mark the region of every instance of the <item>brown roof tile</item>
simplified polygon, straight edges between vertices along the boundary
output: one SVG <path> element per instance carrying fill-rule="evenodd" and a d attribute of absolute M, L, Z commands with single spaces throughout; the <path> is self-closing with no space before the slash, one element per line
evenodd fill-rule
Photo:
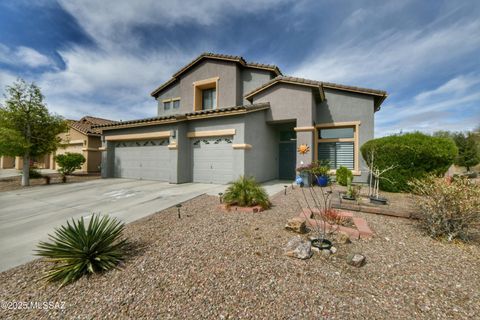
<path fill-rule="evenodd" d="M 106 119 L 89 116 L 86 116 L 77 121 L 73 120 L 68 120 L 69 124 L 70 127 L 75 129 L 80 132 L 89 135 L 99 135 L 100 131 L 94 128 L 95 125 L 105 125 L 115 123 L 115 121 Z"/>
<path fill-rule="evenodd" d="M 199 111 L 183 114 L 171 115 L 159 117 L 154 117 L 124 121 L 118 121 L 113 123 L 93 126 L 94 129 L 101 130 L 118 127 L 125 127 L 144 124 L 160 124 L 163 122 L 174 122 L 188 120 L 192 120 L 199 117 L 210 115 L 214 116 L 217 115 L 231 114 L 234 115 L 241 111 L 248 112 L 253 112 L 268 109 L 271 105 L 267 102 L 263 103 L 251 104 L 245 105 L 228 107 L 224 108 L 209 110 L 205 110 Z"/>

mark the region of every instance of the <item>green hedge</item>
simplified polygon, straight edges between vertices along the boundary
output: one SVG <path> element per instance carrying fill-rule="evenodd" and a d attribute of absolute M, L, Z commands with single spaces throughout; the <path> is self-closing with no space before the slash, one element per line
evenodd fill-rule
<path fill-rule="evenodd" d="M 439 175 L 443 175 L 453 163 L 458 151 L 453 140 L 439 137 L 434 137 L 417 132 L 400 135 L 389 136 L 368 141 L 361 148 L 362 156 L 369 165 L 369 156 L 371 150 L 375 150 L 375 166 L 381 169 L 386 168 L 392 165 L 397 165 L 394 169 L 383 174 L 382 177 L 387 178 L 380 181 L 380 188 L 385 191 L 396 192 L 409 191 L 408 181 L 414 178 L 422 178 L 429 173 Z"/>

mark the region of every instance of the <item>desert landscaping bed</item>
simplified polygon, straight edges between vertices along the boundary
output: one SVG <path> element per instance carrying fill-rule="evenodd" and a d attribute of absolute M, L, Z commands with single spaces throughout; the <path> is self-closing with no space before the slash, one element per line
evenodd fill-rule
<path fill-rule="evenodd" d="M 300 260 L 284 256 L 283 247 L 295 234 L 284 229 L 285 222 L 299 211 L 300 188 L 273 197 L 273 208 L 260 213 L 224 212 L 218 208 L 218 197 L 202 196 L 183 204 L 180 220 L 174 207 L 128 225 L 125 234 L 131 241 L 130 256 L 120 269 L 80 280 L 57 291 L 58 285 L 46 284 L 38 279 L 48 266 L 42 259 L 0 273 L 0 301 L 51 302 L 64 303 L 64 310 L 0 310 L 0 318 L 34 319 L 67 318 L 90 319 L 135 318 L 184 319 L 210 318 L 307 319 L 371 319 L 390 318 L 413 319 L 471 319 L 480 314 L 480 249 L 477 242 L 464 245 L 446 244 L 423 236 L 416 226 L 417 221 L 371 214 L 354 213 L 366 219 L 375 234 L 372 239 L 355 241 L 350 244 L 335 244 L 339 252 L 328 257 L 316 254 L 309 260 Z M 351 252 L 362 252 L 367 258 L 367 264 L 360 269 L 347 265 L 344 258 Z"/>
<path fill-rule="evenodd" d="M 0 192 L 6 191 L 16 190 L 29 187 L 21 187 L 21 176 L 6 178 L 0 179 Z M 101 178 L 100 174 L 75 174 L 67 176 L 67 183 L 71 183 L 78 182 L 87 181 Z M 51 177 L 50 184 L 62 183 L 62 178 L 60 174 L 56 173 L 46 174 Z M 30 179 L 30 187 L 36 186 L 45 185 L 46 183 L 44 178 L 37 178 L 35 179 Z"/>

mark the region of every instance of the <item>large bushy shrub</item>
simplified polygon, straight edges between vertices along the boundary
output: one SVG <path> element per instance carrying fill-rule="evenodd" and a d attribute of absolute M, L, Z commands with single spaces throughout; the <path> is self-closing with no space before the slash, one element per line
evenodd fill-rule
<path fill-rule="evenodd" d="M 336 171 L 336 179 L 337 183 L 343 186 L 347 186 L 348 182 L 349 178 L 350 179 L 350 183 L 353 179 L 353 175 L 352 171 L 347 168 L 343 166 L 340 166 Z"/>
<path fill-rule="evenodd" d="M 223 201 L 228 205 L 235 205 L 245 207 L 254 206 L 258 205 L 265 209 L 269 208 L 271 205 L 268 195 L 263 187 L 262 187 L 256 182 L 254 178 L 242 176 L 237 180 L 235 181 L 228 187 L 223 196 Z"/>
<path fill-rule="evenodd" d="M 55 161 L 57 162 L 60 167 L 58 170 L 60 174 L 64 175 L 63 176 L 67 175 L 72 174 L 75 170 L 80 169 L 86 160 L 84 156 L 82 154 L 76 153 L 68 153 L 67 151 L 67 153 L 55 156 Z"/>
<path fill-rule="evenodd" d="M 476 228 L 480 222 L 480 185 L 470 181 L 466 178 L 458 178 L 452 181 L 431 176 L 424 179 L 417 179 L 409 181 L 413 192 L 418 195 L 416 202 L 419 212 L 421 225 L 431 237 L 438 238 L 444 238 L 450 241 L 454 239 L 468 240 L 470 236 L 472 229 Z"/>
<path fill-rule="evenodd" d="M 376 167 L 380 169 L 387 168 L 393 165 L 394 169 L 385 173 L 380 181 L 380 188 L 385 191 L 395 192 L 408 191 L 411 189 L 407 182 L 416 178 L 422 178 L 429 174 L 439 175 L 443 175 L 453 163 L 458 151 L 454 142 L 450 139 L 439 137 L 434 137 L 417 132 L 400 135 L 389 136 L 368 141 L 361 148 L 362 157 L 370 164 L 370 156 L 373 150 L 375 154 L 374 162 Z"/>
<path fill-rule="evenodd" d="M 55 235 L 49 235 L 51 242 L 40 242 L 36 254 L 47 258 L 55 263 L 44 277 L 50 281 L 57 281 L 64 285 L 74 281 L 85 275 L 108 270 L 117 267 L 118 263 L 123 260 L 125 251 L 126 240 L 121 238 L 124 227 L 124 223 L 114 218 L 107 216 L 103 216 L 93 215 L 89 223 L 85 223 L 83 217 L 76 221 L 72 219 L 72 223 L 68 222 L 66 226 L 62 226 L 55 230 Z"/>

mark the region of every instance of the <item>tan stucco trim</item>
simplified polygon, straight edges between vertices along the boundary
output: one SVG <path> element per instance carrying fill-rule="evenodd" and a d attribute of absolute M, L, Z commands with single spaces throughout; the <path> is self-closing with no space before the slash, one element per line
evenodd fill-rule
<path fill-rule="evenodd" d="M 101 147 L 97 149 L 100 151 L 105 151 L 108 149 L 105 147 Z"/>
<path fill-rule="evenodd" d="M 101 151 L 97 148 L 82 148 L 82 151 Z"/>
<path fill-rule="evenodd" d="M 178 145 L 175 143 L 170 144 L 168 145 L 168 149 L 173 150 L 174 150 L 178 149 Z"/>
<path fill-rule="evenodd" d="M 210 137 L 223 136 L 231 136 L 236 134 L 236 129 L 226 129 L 222 130 L 218 130 L 200 131 L 196 131 L 188 132 L 187 135 L 188 138 Z"/>
<path fill-rule="evenodd" d="M 181 100 L 181 98 L 179 97 L 176 97 L 172 98 L 164 99 L 161 101 L 162 103 L 176 101 L 178 100 Z"/>
<path fill-rule="evenodd" d="M 315 127 L 311 126 L 312 127 L 296 127 L 295 126 L 294 131 L 298 132 L 302 132 L 313 131 L 315 130 Z"/>
<path fill-rule="evenodd" d="M 202 90 L 215 88 L 216 98 L 216 104 L 215 109 L 218 108 L 219 98 L 219 88 L 218 83 L 220 78 L 218 77 L 215 77 L 206 79 L 196 81 L 192 83 L 193 87 L 194 105 L 193 111 L 201 111 L 203 106 L 202 105 Z"/>
<path fill-rule="evenodd" d="M 71 145 L 76 144 L 84 144 L 84 140 L 68 140 L 63 143 Z"/>
<path fill-rule="evenodd" d="M 165 138 L 169 138 L 172 132 L 168 131 L 161 131 L 159 132 L 146 133 L 132 134 L 127 134 L 110 136 L 106 136 L 105 139 L 107 141 L 118 141 L 131 140 L 150 139 Z"/>
<path fill-rule="evenodd" d="M 318 142 L 322 143 L 323 142 L 355 142 L 355 138 L 326 138 L 324 139 L 318 139 Z M 355 132 L 354 135 L 355 137 Z"/>
<path fill-rule="evenodd" d="M 245 149 L 243 150 L 251 149 L 252 147 L 252 145 L 248 144 L 232 144 L 233 149 Z"/>
<path fill-rule="evenodd" d="M 337 127 L 343 127 L 356 126 L 361 124 L 361 122 L 359 121 L 351 121 L 347 122 L 340 122 L 326 123 L 318 124 L 317 123 L 316 128 Z"/>

